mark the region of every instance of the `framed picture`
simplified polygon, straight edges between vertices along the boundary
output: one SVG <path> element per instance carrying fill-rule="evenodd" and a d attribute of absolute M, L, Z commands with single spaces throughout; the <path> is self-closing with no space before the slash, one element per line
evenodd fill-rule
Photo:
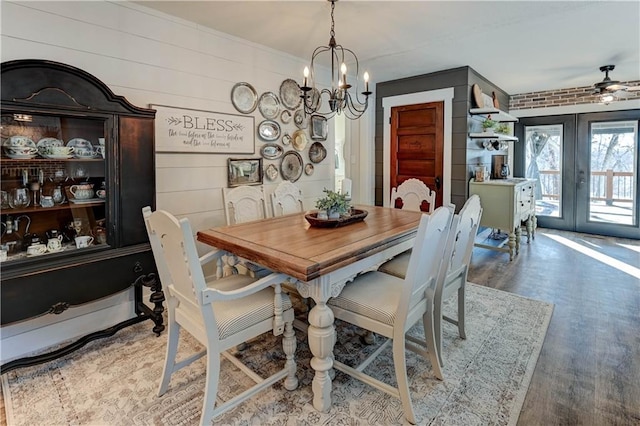
<path fill-rule="evenodd" d="M 263 182 L 263 167 L 262 158 L 248 159 L 234 159 L 228 158 L 228 186 L 232 187 L 244 185 L 261 185 Z"/>
<path fill-rule="evenodd" d="M 327 139 L 327 135 L 328 129 L 327 120 L 325 117 L 318 115 L 312 115 L 310 118 L 311 130 L 310 128 L 311 138 L 315 140 L 323 140 L 323 141 Z"/>

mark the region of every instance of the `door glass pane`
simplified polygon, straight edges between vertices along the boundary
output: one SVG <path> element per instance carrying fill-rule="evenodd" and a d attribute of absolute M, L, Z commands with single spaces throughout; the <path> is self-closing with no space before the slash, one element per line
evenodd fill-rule
<path fill-rule="evenodd" d="M 592 123 L 591 128 L 590 171 L 589 181 L 590 187 L 589 214 L 589 221 L 630 225 L 635 225 L 636 191 L 634 187 L 636 172 L 635 168 L 637 152 L 635 144 L 637 137 L 637 121 L 608 122 Z"/>
<path fill-rule="evenodd" d="M 562 168 L 563 160 L 562 156 L 563 148 L 563 124 L 555 125 L 525 126 L 526 156 L 526 170 L 525 177 L 537 180 L 535 199 L 536 199 L 536 216 L 562 217 Z"/>

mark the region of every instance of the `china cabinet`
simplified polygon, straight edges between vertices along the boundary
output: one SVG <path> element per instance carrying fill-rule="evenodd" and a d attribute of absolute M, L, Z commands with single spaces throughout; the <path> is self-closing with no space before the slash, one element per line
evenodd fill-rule
<path fill-rule="evenodd" d="M 153 331 L 159 334 L 164 328 L 162 323 L 163 297 L 141 212 L 142 206 L 155 206 L 154 135 L 155 111 L 130 104 L 125 98 L 116 95 L 102 82 L 85 71 L 65 64 L 41 60 L 16 60 L 1 64 L 1 134 L 2 138 L 1 179 L 1 206 L 2 238 L 0 250 L 2 274 L 0 287 L 2 326 L 42 316 L 59 314 L 69 309 L 133 288 L 135 311 L 128 320 L 88 335 L 51 354 L 11 361 L 2 366 L 2 371 L 51 359 L 69 352 L 96 338 L 107 336 L 126 326 L 148 319 L 154 322 Z M 151 309 L 142 300 L 143 285 L 151 289 Z"/>
<path fill-rule="evenodd" d="M 470 195 L 477 194 L 480 198 L 483 209 L 480 225 L 492 229 L 491 233 L 484 241 L 476 243 L 476 246 L 505 252 L 509 253 L 511 261 L 515 255 L 519 253 L 521 236 L 521 224 L 526 222 L 527 242 L 534 238 L 536 224 L 535 211 L 535 189 L 536 181 L 532 179 L 520 178 L 512 178 L 479 182 L 471 180 L 469 188 Z M 501 235 L 500 230 L 507 233 Z"/>

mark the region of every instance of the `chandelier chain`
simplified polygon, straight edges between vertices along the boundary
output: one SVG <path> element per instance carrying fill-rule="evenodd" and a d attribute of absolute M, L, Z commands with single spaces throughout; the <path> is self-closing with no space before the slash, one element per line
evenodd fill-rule
<path fill-rule="evenodd" d="M 331 38 L 334 38 L 335 36 L 334 25 L 335 25 L 334 18 L 334 13 L 335 3 L 333 0 L 331 3 L 331 27 L 330 34 Z"/>

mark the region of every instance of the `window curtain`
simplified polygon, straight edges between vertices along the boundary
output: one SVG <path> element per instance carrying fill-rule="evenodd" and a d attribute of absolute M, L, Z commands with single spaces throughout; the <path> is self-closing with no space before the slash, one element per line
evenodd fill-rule
<path fill-rule="evenodd" d="M 537 183 L 535 190 L 535 200 L 542 200 L 542 191 L 539 170 L 537 160 L 550 138 L 549 134 L 535 131 L 531 135 L 531 136 L 527 142 L 529 146 L 532 157 L 526 172 L 526 177 L 533 179 L 536 179 Z"/>

